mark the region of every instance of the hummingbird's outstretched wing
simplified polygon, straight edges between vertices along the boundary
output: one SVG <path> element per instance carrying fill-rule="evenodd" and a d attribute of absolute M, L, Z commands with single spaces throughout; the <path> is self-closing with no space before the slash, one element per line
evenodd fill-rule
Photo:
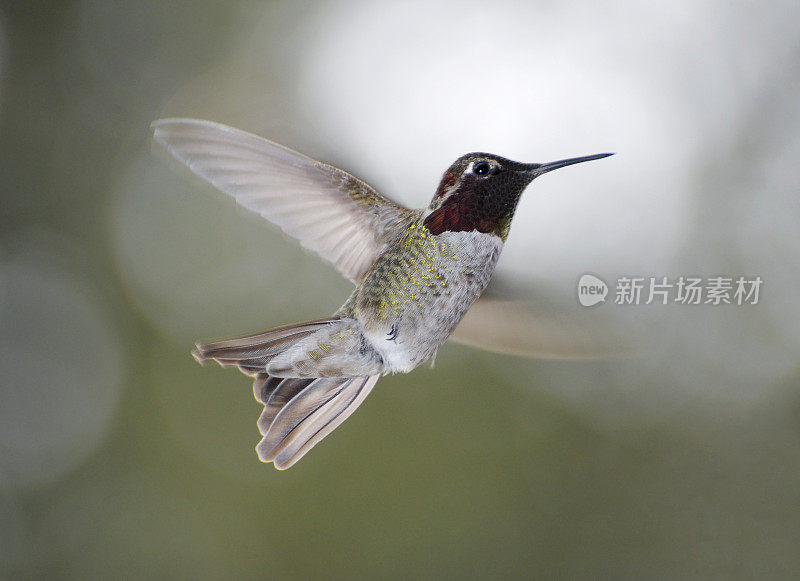
<path fill-rule="evenodd" d="M 335 265 L 338 270 L 353 282 L 358 282 L 383 249 L 383 233 L 406 218 L 411 211 L 383 197 L 367 184 L 342 170 L 320 162 L 260 137 L 222 124 L 197 119 L 172 118 L 155 121 L 152 125 L 155 140 L 197 175 L 237 201 L 240 205 L 259 214 Z"/>

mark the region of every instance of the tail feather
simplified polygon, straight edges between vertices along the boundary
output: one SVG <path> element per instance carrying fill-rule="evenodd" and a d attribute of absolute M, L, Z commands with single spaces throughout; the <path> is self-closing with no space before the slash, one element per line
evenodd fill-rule
<path fill-rule="evenodd" d="M 322 327 L 338 320 L 334 318 L 317 320 L 276 328 L 259 334 L 206 343 L 198 342 L 192 354 L 198 362 L 202 363 L 210 359 L 215 361 L 223 366 L 238 366 L 241 371 L 252 376 L 264 371 L 270 360 L 293 344 L 297 341 L 314 333 Z"/>
<path fill-rule="evenodd" d="M 318 378 L 308 382 L 307 386 L 297 393 L 289 402 L 282 405 L 279 411 L 270 424 L 259 446 L 263 450 L 275 450 L 291 431 L 318 409 L 340 393 L 352 380 L 347 378 Z M 269 457 L 267 461 L 272 461 L 274 457 Z"/>
<path fill-rule="evenodd" d="M 368 377 L 344 378 L 321 378 L 315 379 L 284 406 L 274 419 L 256 449 L 262 462 L 273 462 L 276 468 L 283 470 L 290 467 L 353 413 L 371 391 L 379 376 L 375 375 Z"/>
<path fill-rule="evenodd" d="M 349 417 L 356 410 L 371 391 L 380 376 L 374 376 L 353 379 L 352 389 L 344 390 L 333 400 L 321 408 L 305 421 L 297 433 L 293 432 L 285 439 L 275 459 L 275 466 L 280 469 L 285 469 L 291 466 L 301 458 L 312 448 Z"/>
<path fill-rule="evenodd" d="M 274 420 L 281 410 L 287 404 L 315 380 L 311 378 L 270 378 L 277 380 L 278 384 L 274 389 L 264 403 L 265 407 L 258 421 L 258 427 L 262 436 L 266 435 Z"/>
<path fill-rule="evenodd" d="M 265 370 L 271 360 L 305 338 L 338 319 L 332 317 L 278 328 L 255 335 L 207 343 L 198 343 L 192 354 L 201 363 L 210 359 L 224 366 L 236 365 L 243 372 L 254 377 L 253 391 L 256 400 L 265 406 L 257 423 L 263 438 L 255 449 L 263 462 L 273 462 L 276 468 L 282 470 L 290 467 L 355 411 L 376 383 L 379 375 L 352 377 L 271 377 Z"/>
<path fill-rule="evenodd" d="M 263 372 L 256 375 L 253 386 L 253 390 L 256 401 L 266 405 L 270 396 L 284 378 L 280 378 L 269 376 L 267 373 Z"/>

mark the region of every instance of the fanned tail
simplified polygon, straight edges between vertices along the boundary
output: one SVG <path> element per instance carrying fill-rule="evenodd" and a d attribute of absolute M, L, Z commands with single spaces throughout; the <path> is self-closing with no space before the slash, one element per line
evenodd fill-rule
<path fill-rule="evenodd" d="M 255 399 L 266 406 L 258 421 L 258 427 L 263 438 L 255 449 L 263 462 L 272 462 L 279 471 L 289 468 L 353 413 L 370 392 L 377 381 L 378 375 L 358 377 L 275 377 L 268 374 L 265 369 L 271 360 L 302 340 L 339 319 L 333 318 L 305 322 L 274 329 L 255 335 L 207 343 L 198 343 L 192 354 L 199 362 L 213 360 L 224 366 L 236 366 L 243 372 L 255 378 L 253 387 Z"/>
<path fill-rule="evenodd" d="M 266 405 L 257 424 L 264 439 L 255 448 L 262 462 L 273 462 L 277 469 L 284 470 L 290 467 L 353 413 L 371 391 L 378 379 L 378 375 L 351 378 L 341 377 L 313 378 L 278 378 L 260 374 L 254 382 L 254 391 L 258 400 Z"/>

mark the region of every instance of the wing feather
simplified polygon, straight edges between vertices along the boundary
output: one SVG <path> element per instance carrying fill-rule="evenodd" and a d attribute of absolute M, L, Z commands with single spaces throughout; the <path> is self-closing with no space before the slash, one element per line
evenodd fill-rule
<path fill-rule="evenodd" d="M 152 124 L 155 140 L 199 177 L 233 198 L 242 206 L 259 214 L 335 265 L 340 272 L 354 282 L 358 282 L 384 248 L 385 233 L 405 220 L 411 211 L 383 197 L 368 185 L 350 174 L 252 134 L 213 122 L 193 119 L 172 118 L 159 120 Z"/>

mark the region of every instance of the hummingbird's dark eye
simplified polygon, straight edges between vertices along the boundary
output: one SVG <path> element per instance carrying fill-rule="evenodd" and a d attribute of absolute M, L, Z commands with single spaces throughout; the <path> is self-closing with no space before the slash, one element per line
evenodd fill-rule
<path fill-rule="evenodd" d="M 485 176 L 490 174 L 492 169 L 491 165 L 485 161 L 481 161 L 476 163 L 473 167 L 473 173 L 480 176 Z"/>

